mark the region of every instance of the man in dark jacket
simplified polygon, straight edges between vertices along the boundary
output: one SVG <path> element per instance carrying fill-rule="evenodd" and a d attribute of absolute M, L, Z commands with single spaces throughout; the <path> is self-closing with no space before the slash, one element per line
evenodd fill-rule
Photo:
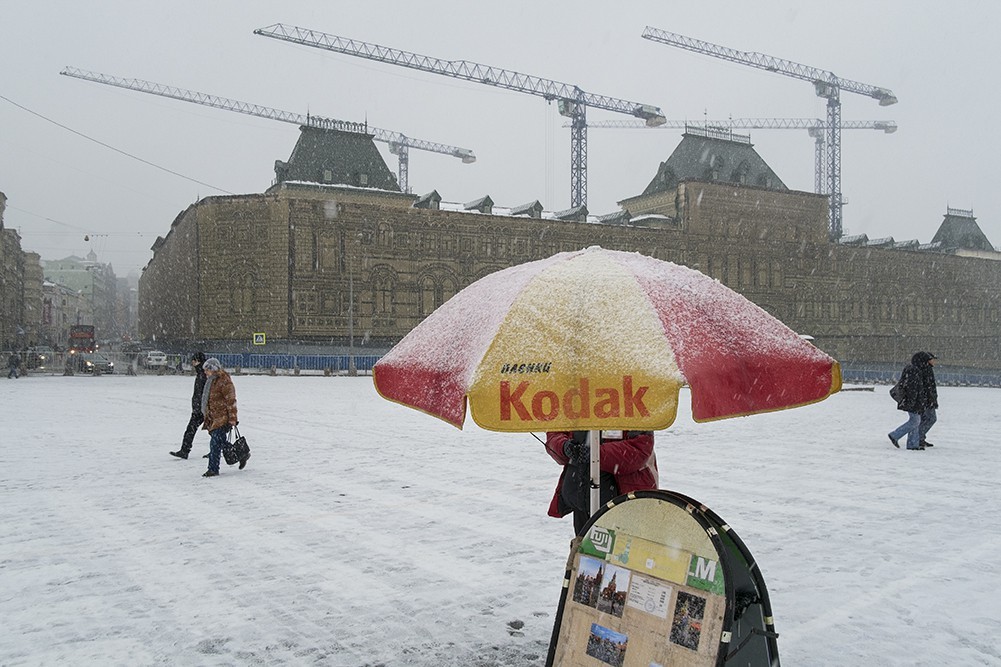
<path fill-rule="evenodd" d="M 191 363 L 195 373 L 195 378 L 191 404 L 191 415 L 182 439 L 182 447 L 177 451 L 170 452 L 171 455 L 186 460 L 191 450 L 194 436 L 205 419 L 202 410 L 202 392 L 207 379 L 202 365 L 207 358 L 202 351 L 197 351 L 192 356 Z"/>
<path fill-rule="evenodd" d="M 895 447 L 899 447 L 898 441 L 907 434 L 907 449 L 920 451 L 933 445 L 924 439 L 928 431 L 937 420 L 936 410 L 938 407 L 936 383 L 933 368 L 936 356 L 931 353 L 922 351 L 914 354 L 909 365 L 904 368 L 896 387 L 898 391 L 896 397 L 898 409 L 908 413 L 908 421 L 887 435 Z"/>
<path fill-rule="evenodd" d="M 20 357 L 17 352 L 12 352 L 9 358 L 9 368 L 8 379 L 12 378 L 17 379 L 19 378 Z"/>

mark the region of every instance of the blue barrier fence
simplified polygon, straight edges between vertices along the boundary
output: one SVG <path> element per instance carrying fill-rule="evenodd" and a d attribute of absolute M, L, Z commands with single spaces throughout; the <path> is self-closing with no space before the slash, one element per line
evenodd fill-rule
<path fill-rule="evenodd" d="M 213 353 L 206 356 L 215 356 L 227 368 L 239 367 L 243 369 L 274 369 L 291 370 L 297 368 L 303 371 L 324 371 L 328 369 L 334 373 L 340 373 L 347 372 L 350 368 L 351 355 L 322 355 L 318 354 L 298 355 L 289 354 L 219 353 Z M 380 357 L 376 355 L 354 355 L 355 368 L 360 372 L 371 372 L 372 368 Z"/>
<path fill-rule="evenodd" d="M 936 384 L 940 386 L 968 386 L 1001 387 L 1001 373 L 996 372 L 952 371 L 936 368 L 935 372 Z M 895 383 L 899 377 L 901 369 L 843 368 L 842 373 L 843 382 L 851 384 L 882 384 L 891 385 Z"/>
<path fill-rule="evenodd" d="M 227 368 L 269 370 L 273 368 L 282 370 L 321 371 L 329 369 L 332 374 L 345 374 L 350 368 L 350 355 L 304 354 L 211 353 Z M 952 371 L 945 369 L 935 369 L 937 383 L 941 386 L 970 386 L 1001 387 L 1001 372 Z M 899 376 L 900 369 L 880 368 L 842 367 L 842 377 L 846 384 L 880 384 L 893 385 Z M 382 355 L 354 355 L 355 367 L 359 373 L 369 373 Z"/>

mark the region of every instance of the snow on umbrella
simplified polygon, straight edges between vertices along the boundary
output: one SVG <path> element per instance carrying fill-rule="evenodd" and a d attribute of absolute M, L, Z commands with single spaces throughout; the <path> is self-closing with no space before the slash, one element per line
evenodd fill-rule
<path fill-rule="evenodd" d="M 656 430 L 668 427 L 676 417 L 679 389 L 687 384 L 691 390 L 694 420 L 705 421 L 777 410 L 816 402 L 841 389 L 840 369 L 836 361 L 747 299 L 698 271 L 639 254 L 593 248 L 559 254 L 492 273 L 464 288 L 417 326 L 373 367 L 374 386 L 382 397 L 420 410 L 462 428 L 468 401 L 473 420 L 484 429 L 511 432 L 620 429 Z M 595 463 L 598 447 L 593 447 L 592 467 L 597 478 Z"/>
<path fill-rule="evenodd" d="M 376 389 L 384 398 L 419 409 L 462 429 L 468 398 L 474 422 L 488 430 L 516 432 L 621 428 L 654 430 L 666 428 L 675 420 L 679 388 L 686 383 L 691 389 L 694 419 L 699 422 L 789 408 L 820 401 L 841 388 L 839 364 L 746 298 L 697 271 L 644 255 L 594 248 L 561 254 L 495 272 L 469 285 L 425 319 L 376 364 L 373 372 Z"/>

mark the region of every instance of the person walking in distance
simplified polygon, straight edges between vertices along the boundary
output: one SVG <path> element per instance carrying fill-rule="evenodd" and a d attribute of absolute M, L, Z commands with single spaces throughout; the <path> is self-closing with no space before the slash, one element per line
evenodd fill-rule
<path fill-rule="evenodd" d="M 20 357 L 17 352 L 12 352 L 9 358 L 9 372 L 7 378 L 10 379 L 12 378 L 17 379 L 19 378 Z"/>
<path fill-rule="evenodd" d="M 204 352 L 198 351 L 191 356 L 191 363 L 195 373 L 194 387 L 191 402 L 191 413 L 189 421 L 182 437 L 182 444 L 180 450 L 170 452 L 171 455 L 183 459 L 187 459 L 192 448 L 194 436 L 204 420 L 204 415 L 202 411 L 202 394 L 207 378 L 202 365 L 206 358 Z"/>
<path fill-rule="evenodd" d="M 937 389 L 933 367 L 937 357 L 930 352 L 920 351 L 912 356 L 911 363 L 904 368 L 895 389 L 897 394 L 893 396 L 898 404 L 898 409 L 908 413 L 908 420 L 887 435 L 894 446 L 899 448 L 899 440 L 907 434 L 906 449 L 920 451 L 932 446 L 926 439 L 927 433 L 937 420 Z"/>
<path fill-rule="evenodd" d="M 207 471 L 202 475 L 206 477 L 219 476 L 221 452 L 227 441 L 229 432 L 238 422 L 237 403 L 235 387 L 229 374 L 223 369 L 220 361 L 213 357 L 208 359 L 202 364 L 207 380 L 203 391 L 202 408 L 204 419 L 203 428 L 209 431 L 211 438 Z"/>

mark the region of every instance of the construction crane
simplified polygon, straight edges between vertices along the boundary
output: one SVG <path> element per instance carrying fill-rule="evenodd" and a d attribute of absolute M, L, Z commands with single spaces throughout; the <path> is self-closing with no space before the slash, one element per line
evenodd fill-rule
<path fill-rule="evenodd" d="M 814 192 L 823 194 L 826 183 L 826 166 L 827 159 L 825 135 L 826 131 L 826 122 L 820 119 L 800 118 L 738 118 L 722 120 L 706 120 L 698 124 L 685 120 L 669 120 L 653 129 L 685 129 L 691 126 L 738 129 L 806 129 L 815 142 L 815 179 Z M 888 134 L 896 132 L 897 124 L 891 120 L 842 121 L 840 130 L 851 129 L 878 130 Z M 589 123 L 589 128 L 607 128 L 626 129 L 649 128 L 641 122 L 628 120 L 609 120 Z"/>
<path fill-rule="evenodd" d="M 475 162 L 476 158 L 472 150 L 411 138 L 399 132 L 372 127 L 366 124 L 332 119 L 309 114 L 305 115 L 253 104 L 137 79 L 128 79 L 67 67 L 59 73 L 66 76 L 189 102 L 264 118 L 316 128 L 371 134 L 375 140 L 388 144 L 389 151 L 398 157 L 398 181 L 402 192 L 408 192 L 409 150 L 414 149 L 449 155 L 460 159 L 466 164 Z"/>
<path fill-rule="evenodd" d="M 255 34 L 354 56 L 539 96 L 549 101 L 557 101 L 559 114 L 571 119 L 571 208 L 587 204 L 587 133 L 586 110 L 590 107 L 636 116 L 652 126 L 663 122 L 664 117 L 659 107 L 586 92 L 578 86 L 554 81 L 463 60 L 445 60 L 279 23 L 255 30 Z"/>
<path fill-rule="evenodd" d="M 817 96 L 827 99 L 827 120 L 825 125 L 827 149 L 826 167 L 829 197 L 829 231 L 831 239 L 838 240 L 842 235 L 841 150 L 841 110 L 840 95 L 841 91 L 867 96 L 877 100 L 881 107 L 897 103 L 895 95 L 888 89 L 838 77 L 831 72 L 766 55 L 761 53 L 740 51 L 647 26 L 642 33 L 643 38 L 653 41 L 776 73 L 812 82 Z"/>

